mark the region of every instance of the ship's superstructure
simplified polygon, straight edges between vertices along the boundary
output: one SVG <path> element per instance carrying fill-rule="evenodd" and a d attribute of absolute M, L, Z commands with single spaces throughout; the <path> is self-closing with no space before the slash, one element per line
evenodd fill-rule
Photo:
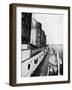
<path fill-rule="evenodd" d="M 22 29 L 21 33 L 22 31 L 21 36 L 21 41 L 22 39 L 21 44 L 22 42 L 21 49 L 21 54 L 22 58 L 21 63 L 22 75 L 21 73 L 22 77 L 32 76 L 31 75 L 35 70 L 41 62 L 44 57 L 44 55 L 45 55 L 47 51 L 46 42 L 46 37 L 45 33 L 42 29 L 42 24 L 36 20 L 32 18 L 32 14 L 30 13 L 22 13 L 22 19 L 21 17 L 22 22 L 22 26 L 21 29 L 22 27 L 21 31 Z"/>

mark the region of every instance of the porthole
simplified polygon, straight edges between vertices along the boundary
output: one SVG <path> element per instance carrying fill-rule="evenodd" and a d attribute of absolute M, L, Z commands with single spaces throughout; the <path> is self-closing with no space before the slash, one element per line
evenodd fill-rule
<path fill-rule="evenodd" d="M 30 64 L 28 64 L 28 71 L 30 68 Z"/>
<path fill-rule="evenodd" d="M 38 58 L 34 60 L 34 64 L 37 64 L 38 60 Z"/>

